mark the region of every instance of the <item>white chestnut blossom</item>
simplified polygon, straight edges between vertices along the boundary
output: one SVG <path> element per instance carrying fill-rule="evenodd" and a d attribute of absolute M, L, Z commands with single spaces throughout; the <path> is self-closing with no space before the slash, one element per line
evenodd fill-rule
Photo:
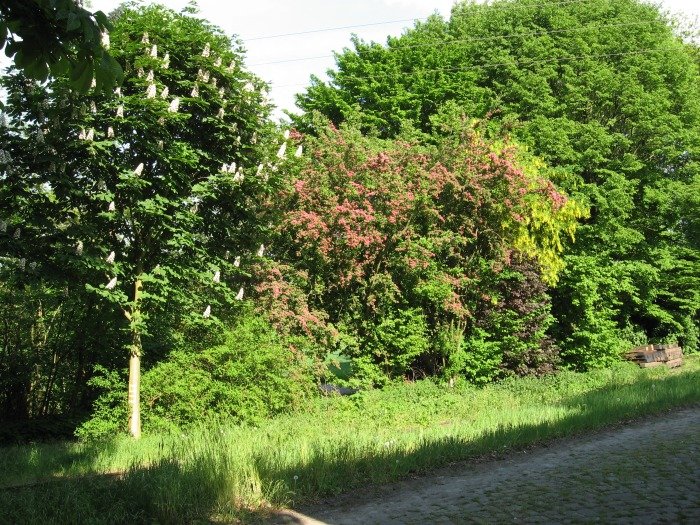
<path fill-rule="evenodd" d="M 150 54 L 151 57 L 156 58 L 157 58 L 158 54 L 157 46 L 158 45 L 154 44 L 151 49 Z"/>
<path fill-rule="evenodd" d="M 265 248 L 264 244 L 261 244 L 257 252 L 257 256 L 259 257 L 263 257 L 265 250 Z"/>
<path fill-rule="evenodd" d="M 117 283 L 117 277 L 113 277 L 107 284 L 105 287 L 107 290 L 111 290 L 115 288 Z"/>
<path fill-rule="evenodd" d="M 286 150 L 287 145 L 285 141 L 280 147 L 277 153 L 277 157 L 280 158 L 284 158 Z"/>
<path fill-rule="evenodd" d="M 26 266 L 26 258 L 21 258 L 19 262 L 19 266 L 21 270 L 25 270 Z"/>
<path fill-rule="evenodd" d="M 303 148 L 300 144 L 296 150 L 295 155 L 296 158 L 300 158 L 301 157 L 303 153 Z"/>
<path fill-rule="evenodd" d="M 209 318 L 211 314 L 211 306 L 209 305 L 208 304 L 203 313 L 203 317 L 205 318 Z"/>
<path fill-rule="evenodd" d="M 5 233 L 7 230 L 8 225 L 6 221 L 0 220 L 0 232 Z"/>
<path fill-rule="evenodd" d="M 214 63 L 215 68 L 216 67 L 220 67 L 222 64 L 222 58 L 218 56 Z"/>
<path fill-rule="evenodd" d="M 238 292 L 235 298 L 237 300 L 242 300 L 243 298 L 244 293 L 244 289 L 245 288 L 241 287 Z"/>
<path fill-rule="evenodd" d="M 202 54 L 203 57 L 209 57 L 210 55 L 210 45 L 208 42 L 205 46 L 203 51 Z"/>
<path fill-rule="evenodd" d="M 76 245 L 75 251 L 76 255 L 81 256 L 83 253 L 84 246 L 82 241 L 78 241 Z"/>
<path fill-rule="evenodd" d="M 93 141 L 94 139 L 94 130 L 92 127 L 88 132 L 85 138 L 88 141 Z"/>
<path fill-rule="evenodd" d="M 113 264 L 115 260 L 115 255 L 116 255 L 114 251 L 111 251 L 110 253 L 105 260 L 107 264 Z"/>
<path fill-rule="evenodd" d="M 154 73 L 152 69 L 150 69 L 148 74 L 146 78 L 147 81 L 149 82 L 153 82 L 154 80 Z"/>
<path fill-rule="evenodd" d="M 91 101 L 90 106 L 90 110 L 92 114 L 96 114 L 97 113 L 97 109 L 95 101 Z"/>
<path fill-rule="evenodd" d="M 163 69 L 169 69 L 170 59 L 169 53 L 166 53 L 163 60 L 163 64 L 162 65 Z"/>
<path fill-rule="evenodd" d="M 144 168 L 144 164 L 142 163 L 140 163 L 136 168 L 133 173 L 138 176 L 140 176 L 142 173 Z"/>
<path fill-rule="evenodd" d="M 223 108 L 220 108 L 217 116 L 219 119 L 223 119 L 225 115 L 225 112 Z"/>
<path fill-rule="evenodd" d="M 112 126 L 109 126 L 107 130 L 107 138 L 114 138 L 115 134 L 114 135 L 114 130 Z"/>
<path fill-rule="evenodd" d="M 216 270 L 213 277 L 213 282 L 215 283 L 219 283 L 220 281 L 220 271 L 218 270 Z"/>
<path fill-rule="evenodd" d="M 108 210 L 109 212 L 113 212 L 116 211 L 116 206 L 114 201 L 112 201 L 109 203 Z"/>
<path fill-rule="evenodd" d="M 239 256 L 237 256 L 234 261 L 233 266 L 236 267 L 240 267 L 241 261 L 241 257 Z"/>
<path fill-rule="evenodd" d="M 284 132 L 283 136 L 284 140 L 288 140 L 290 136 L 290 130 L 288 129 Z"/>
<path fill-rule="evenodd" d="M 171 102 L 168 109 L 169 112 L 174 113 L 178 112 L 180 102 L 180 98 L 176 98 L 171 101 Z"/>
<path fill-rule="evenodd" d="M 161 94 L 161 98 L 166 99 L 169 95 L 169 90 L 168 86 L 165 86 L 162 91 Z"/>
<path fill-rule="evenodd" d="M 198 97 L 199 95 L 199 89 L 197 84 L 195 84 L 191 92 L 191 97 Z"/>
<path fill-rule="evenodd" d="M 148 44 L 149 42 L 149 36 L 148 32 L 144 32 L 142 38 L 141 42 L 145 44 Z"/>
<path fill-rule="evenodd" d="M 157 92 L 157 88 L 155 84 L 150 84 L 147 89 L 146 96 L 146 98 L 150 99 L 155 98 Z"/>
<path fill-rule="evenodd" d="M 117 109 L 116 116 L 119 118 L 123 118 L 124 116 L 124 107 L 123 105 L 119 105 Z"/>

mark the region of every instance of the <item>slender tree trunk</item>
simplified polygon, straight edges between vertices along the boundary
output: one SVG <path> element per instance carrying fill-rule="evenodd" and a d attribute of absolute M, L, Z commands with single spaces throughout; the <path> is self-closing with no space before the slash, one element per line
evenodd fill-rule
<path fill-rule="evenodd" d="M 141 342 L 139 321 L 140 319 L 140 306 L 139 302 L 142 288 L 142 282 L 140 278 L 141 273 L 139 270 L 134 287 L 134 305 L 130 317 L 132 341 L 130 354 L 128 396 L 129 432 L 133 438 L 138 439 L 141 437 L 140 392 L 140 363 L 142 347 Z"/>
<path fill-rule="evenodd" d="M 128 401 L 129 409 L 129 432 L 135 439 L 139 439 L 141 435 L 140 397 L 140 354 L 135 352 L 133 347 L 130 359 L 129 374 Z"/>

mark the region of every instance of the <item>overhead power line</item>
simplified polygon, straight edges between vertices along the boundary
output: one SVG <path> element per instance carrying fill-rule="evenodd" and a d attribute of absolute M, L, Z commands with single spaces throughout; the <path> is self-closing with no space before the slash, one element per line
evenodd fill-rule
<path fill-rule="evenodd" d="M 528 60 L 481 64 L 469 66 L 427 69 L 419 69 L 407 72 L 396 71 L 393 75 L 385 73 L 363 77 L 366 80 L 376 80 L 384 78 L 394 77 L 399 74 L 404 77 L 430 73 L 449 72 L 460 72 L 480 69 L 511 66 L 526 66 L 553 63 L 559 63 L 569 61 L 596 58 L 607 58 L 648 54 L 664 51 L 664 49 L 641 49 L 633 51 L 616 53 L 580 55 L 575 56 Z M 284 84 L 272 84 L 274 88 L 306 86 L 308 83 Z"/>
<path fill-rule="evenodd" d="M 559 34 L 590 30 L 593 29 L 597 30 L 613 28 L 639 26 L 653 23 L 653 21 L 641 21 L 639 22 L 633 22 L 616 24 L 580 26 L 574 28 L 546 31 L 542 31 L 526 33 L 515 33 L 485 37 L 481 37 L 452 40 L 434 43 L 428 43 L 390 47 L 385 48 L 392 51 L 429 47 L 445 47 L 460 44 L 506 39 Z M 260 66 L 311 60 L 335 57 L 331 54 L 279 60 L 249 64 L 248 67 Z"/>
<path fill-rule="evenodd" d="M 258 40 L 279 38 L 293 36 L 311 34 L 315 33 L 328 32 L 350 29 L 399 23 L 413 22 L 427 19 L 425 18 L 414 18 L 412 19 L 406 19 L 372 23 L 325 28 L 324 28 L 298 32 L 287 33 L 254 37 L 245 39 L 245 41 L 253 41 Z"/>
<path fill-rule="evenodd" d="M 428 17 L 416 18 L 378 22 L 344 26 L 320 28 L 303 31 L 243 38 L 245 42 L 260 40 L 281 38 L 300 35 L 360 28 L 399 23 L 414 22 L 428 19 Z M 550 7 L 584 2 L 588 0 L 563 0 L 552 2 L 540 2 L 529 5 L 516 5 L 508 3 L 489 5 L 490 9 L 506 8 L 509 9 L 536 9 L 544 7 Z"/>

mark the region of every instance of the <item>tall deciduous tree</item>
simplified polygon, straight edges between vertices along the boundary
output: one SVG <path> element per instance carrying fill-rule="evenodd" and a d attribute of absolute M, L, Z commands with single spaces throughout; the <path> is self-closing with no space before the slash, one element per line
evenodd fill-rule
<path fill-rule="evenodd" d="M 364 129 L 387 137 L 396 136 L 407 121 L 429 135 L 439 134 L 432 117 L 454 104 L 469 116 L 490 115 L 559 172 L 558 185 L 591 205 L 592 217 L 581 226 L 576 243 L 569 247 L 567 266 L 555 291 L 558 336 L 569 362 L 575 366 L 601 365 L 615 358 L 626 344 L 679 339 L 690 350 L 698 348 L 698 315 L 700 311 L 698 247 L 691 233 L 697 220 L 697 208 L 685 201 L 696 191 L 700 153 L 700 72 L 694 47 L 675 35 L 672 24 L 653 6 L 636 0 L 592 0 L 558 3 L 529 0 L 504 0 L 484 5 L 464 1 L 454 6 L 450 20 L 433 17 L 383 45 L 354 40 L 354 49 L 339 54 L 328 84 L 316 79 L 297 103 L 308 113 L 295 119 L 301 129 L 312 129 L 308 114 L 318 110 L 337 124 L 349 118 L 359 121 Z"/>
<path fill-rule="evenodd" d="M 105 308 L 116 307 L 122 312 L 130 361 L 129 395 L 131 435 L 140 436 L 139 385 L 143 339 L 161 319 L 176 324 L 189 316 L 201 319 L 216 315 L 218 303 L 234 300 L 242 271 L 238 257 L 254 257 L 265 223 L 257 204 L 263 201 L 270 184 L 258 168 L 269 129 L 263 83 L 242 68 L 241 48 L 219 30 L 189 13 L 179 14 L 159 6 L 139 7 L 126 5 L 115 13 L 111 50 L 126 72 L 123 86 L 111 94 L 93 88 L 86 96 L 74 93 L 68 78 L 59 77 L 42 86 L 14 72 L 2 81 L 8 91 L 7 117 L 10 125 L 2 129 L 4 161 L 0 170 L 3 231 L 0 248 L 10 261 L 28 261 L 37 279 L 74 282 L 98 299 Z M 26 264 L 13 264 L 15 271 L 27 271 Z"/>

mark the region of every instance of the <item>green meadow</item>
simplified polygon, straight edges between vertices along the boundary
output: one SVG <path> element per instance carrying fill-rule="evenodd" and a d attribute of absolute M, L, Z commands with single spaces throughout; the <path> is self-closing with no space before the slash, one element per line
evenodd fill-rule
<path fill-rule="evenodd" d="M 108 442 L 40 444 L 9 447 L 0 450 L 0 499 L 7 523 L 165 523 L 203 521 L 246 522 L 264 518 L 271 508 L 308 502 L 370 484 L 385 483 L 456 461 L 495 455 L 700 402 L 700 356 L 689 356 L 682 368 L 671 370 L 664 367 L 644 370 L 628 363 L 584 373 L 566 372 L 542 378 L 520 378 L 480 387 L 464 383 L 451 387 L 426 380 L 395 385 L 346 397 L 322 398 L 301 412 L 275 418 L 257 427 L 245 427 L 214 421 L 188 432 L 146 436 L 138 442 L 124 436 Z"/>

